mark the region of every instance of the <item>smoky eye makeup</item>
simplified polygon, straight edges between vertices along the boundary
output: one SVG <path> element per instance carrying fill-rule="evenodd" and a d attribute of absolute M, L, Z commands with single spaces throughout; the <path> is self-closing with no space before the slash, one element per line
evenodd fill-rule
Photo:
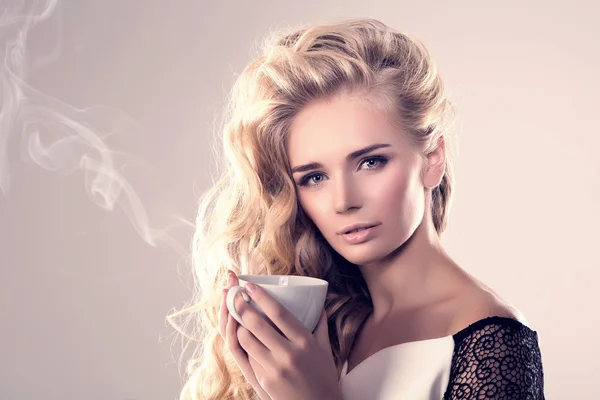
<path fill-rule="evenodd" d="M 359 168 L 363 170 L 376 170 L 382 168 L 389 161 L 388 157 L 380 155 L 374 155 L 363 158 L 359 163 Z M 300 186 L 312 186 L 310 187 L 318 186 L 325 178 L 325 174 L 319 171 L 315 171 L 307 174 L 303 176 L 298 180 L 297 185 Z M 360 168 L 364 165 L 367 165 L 367 163 L 374 163 L 376 165 L 365 168 Z M 315 178 L 319 178 L 319 181 L 311 183 L 311 179 Z"/>
<path fill-rule="evenodd" d="M 315 186 L 319 184 L 321 182 L 317 182 L 313 184 L 310 184 L 309 180 L 315 177 L 323 176 L 323 174 L 319 172 L 315 172 L 306 175 L 300 178 L 297 184 L 300 186 Z"/>
<path fill-rule="evenodd" d="M 368 162 L 372 162 L 374 161 L 378 163 L 375 167 L 367 168 L 368 169 L 377 169 L 383 167 L 389 160 L 389 158 L 381 155 L 375 155 L 377 156 L 372 156 L 366 157 L 362 160 L 361 161 L 359 165 L 363 166 L 362 165 Z"/>

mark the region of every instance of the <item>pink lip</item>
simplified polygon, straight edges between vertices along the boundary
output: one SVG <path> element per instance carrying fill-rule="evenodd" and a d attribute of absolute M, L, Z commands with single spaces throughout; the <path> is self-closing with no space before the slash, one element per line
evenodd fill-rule
<path fill-rule="evenodd" d="M 349 244 L 358 244 L 363 243 L 371 239 L 376 233 L 377 229 L 379 225 L 375 225 L 357 232 L 340 234 Z"/>
<path fill-rule="evenodd" d="M 347 234 L 347 232 L 357 229 L 374 227 L 379 225 L 381 224 L 377 222 L 375 223 L 359 223 L 347 226 L 342 229 L 338 232 L 338 235 L 343 235 Z"/>

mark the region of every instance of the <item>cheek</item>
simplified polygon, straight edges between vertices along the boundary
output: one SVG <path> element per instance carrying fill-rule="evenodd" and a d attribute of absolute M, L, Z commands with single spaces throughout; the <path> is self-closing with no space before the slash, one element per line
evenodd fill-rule
<path fill-rule="evenodd" d="M 318 196 L 314 193 L 309 194 L 299 194 L 298 197 L 299 203 L 302 208 L 307 215 L 320 230 L 325 220 L 327 202 L 323 201 L 319 201 Z"/>
<path fill-rule="evenodd" d="M 372 188 L 370 192 L 372 195 L 371 200 L 374 206 L 383 213 L 382 218 L 393 221 L 403 226 L 412 225 L 412 220 L 417 219 L 422 211 L 424 199 L 422 186 L 420 183 L 420 176 L 416 173 L 405 174 L 399 173 L 386 179 L 377 189 Z"/>

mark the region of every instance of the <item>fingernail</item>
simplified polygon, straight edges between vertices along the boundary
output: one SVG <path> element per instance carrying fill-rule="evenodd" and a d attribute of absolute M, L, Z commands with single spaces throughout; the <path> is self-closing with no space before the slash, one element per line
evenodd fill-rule
<path fill-rule="evenodd" d="M 231 284 L 233 280 L 232 274 L 229 270 L 227 273 L 227 284 L 228 286 L 231 285 Z"/>
<path fill-rule="evenodd" d="M 256 287 L 255 284 L 251 283 L 246 283 L 245 288 L 249 294 L 251 294 L 255 291 Z"/>

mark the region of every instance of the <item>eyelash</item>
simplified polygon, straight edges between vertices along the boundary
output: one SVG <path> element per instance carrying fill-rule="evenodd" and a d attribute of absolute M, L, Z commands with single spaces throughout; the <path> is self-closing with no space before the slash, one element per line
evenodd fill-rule
<path fill-rule="evenodd" d="M 369 170 L 375 170 L 381 168 L 388 162 L 388 158 L 383 156 L 371 156 L 361 160 L 360 165 L 364 164 L 365 162 L 374 161 L 378 162 L 377 166 L 370 168 L 366 168 Z M 309 184 L 309 180 L 316 176 L 325 175 L 319 172 L 315 172 L 304 176 L 301 178 L 298 184 L 300 186 L 318 186 L 320 183 Z"/>

